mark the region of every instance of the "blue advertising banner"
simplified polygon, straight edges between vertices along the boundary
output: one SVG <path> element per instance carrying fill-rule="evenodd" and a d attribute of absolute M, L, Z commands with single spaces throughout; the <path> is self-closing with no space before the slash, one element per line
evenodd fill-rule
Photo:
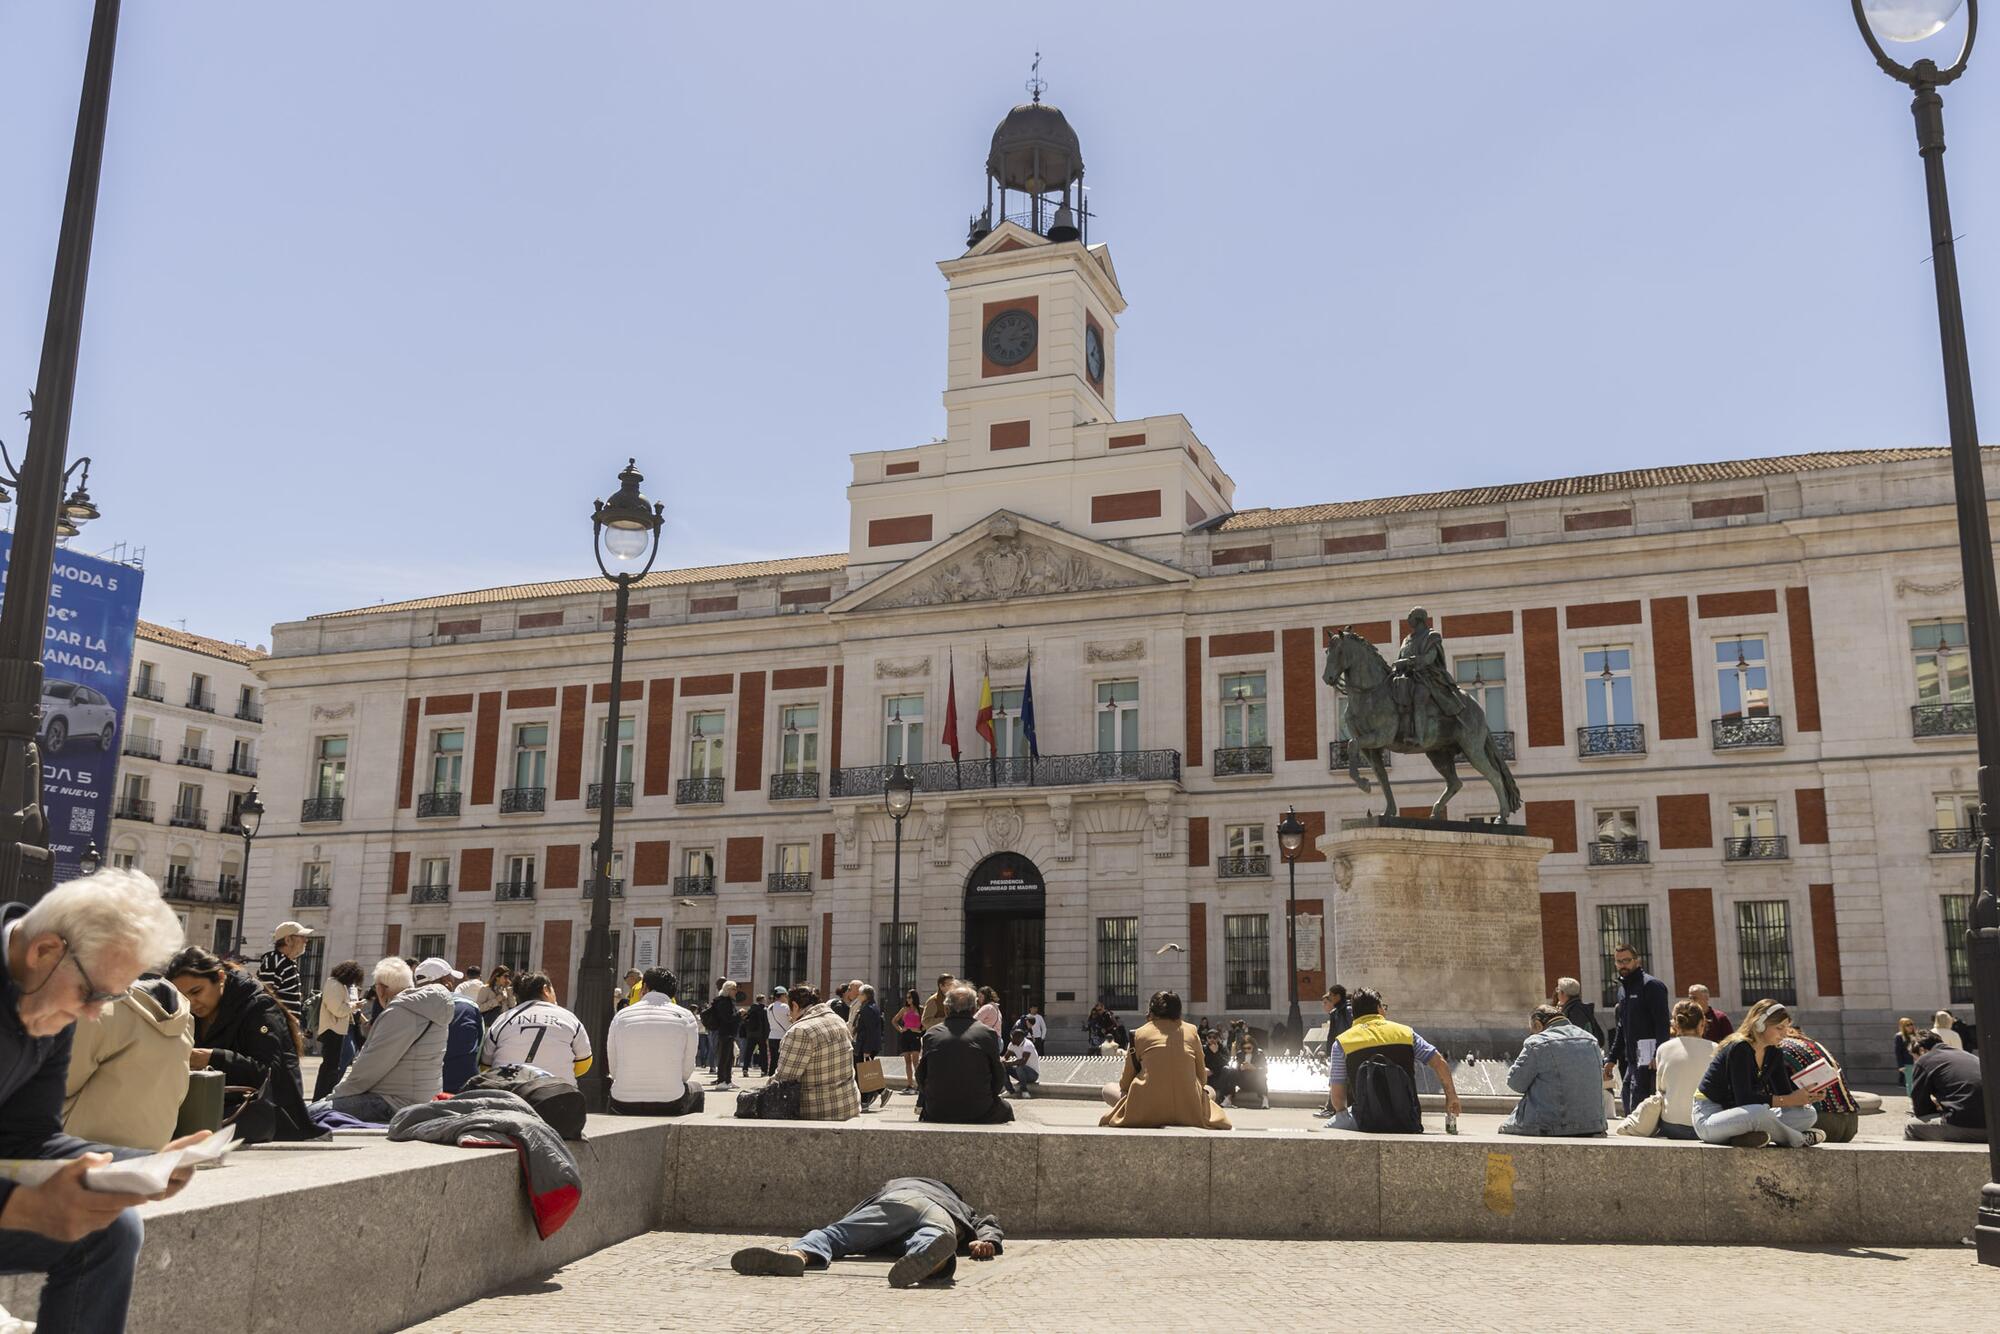
<path fill-rule="evenodd" d="M 56 864 L 56 882 L 76 876 L 82 852 L 94 841 L 107 860 L 114 787 L 144 572 L 138 568 L 59 548 L 55 553 L 44 649 L 44 679 L 41 702 L 42 799 L 49 823 L 49 842 Z M 0 585 L 10 560 L 13 533 L 0 531 Z"/>

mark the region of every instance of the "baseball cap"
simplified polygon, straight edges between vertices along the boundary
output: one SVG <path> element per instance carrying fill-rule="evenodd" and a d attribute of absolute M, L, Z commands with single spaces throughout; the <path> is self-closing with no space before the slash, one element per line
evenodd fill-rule
<path fill-rule="evenodd" d="M 447 977 L 453 980 L 461 980 L 465 974 L 454 968 L 444 959 L 434 956 L 423 959 L 414 969 L 414 980 L 419 984 L 425 984 L 442 980 Z"/>
<path fill-rule="evenodd" d="M 274 941 L 284 939 L 292 935 L 308 936 L 314 933 L 311 929 L 296 921 L 286 921 L 277 925 L 273 930 L 272 937 Z"/>

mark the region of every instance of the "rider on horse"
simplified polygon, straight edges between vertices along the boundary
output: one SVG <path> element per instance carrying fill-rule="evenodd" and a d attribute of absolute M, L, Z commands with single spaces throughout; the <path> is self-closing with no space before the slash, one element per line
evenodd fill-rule
<path fill-rule="evenodd" d="M 1395 694 L 1402 720 L 1402 734 L 1427 749 L 1436 739 L 1440 716 L 1457 717 L 1468 701 L 1457 685 L 1446 661 L 1441 633 L 1432 628 L 1428 611 L 1419 605 L 1408 613 L 1409 634 L 1402 640 L 1396 660 L 1390 667 L 1396 686 Z M 1423 688 L 1413 690 L 1411 682 Z"/>

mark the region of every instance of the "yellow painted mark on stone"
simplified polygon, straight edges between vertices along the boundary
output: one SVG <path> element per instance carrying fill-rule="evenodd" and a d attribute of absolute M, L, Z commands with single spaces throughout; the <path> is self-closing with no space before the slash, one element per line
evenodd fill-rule
<path fill-rule="evenodd" d="M 1487 1211 L 1509 1217 L 1515 1210 L 1514 1189 L 1516 1173 L 1511 1153 L 1489 1152 L 1486 1157 L 1486 1179 L 1483 1199 Z"/>

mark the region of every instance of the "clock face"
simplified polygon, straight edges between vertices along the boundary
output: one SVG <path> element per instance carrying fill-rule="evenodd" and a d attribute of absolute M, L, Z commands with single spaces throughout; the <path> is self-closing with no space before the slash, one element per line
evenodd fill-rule
<path fill-rule="evenodd" d="M 1104 373 L 1104 352 L 1101 334 L 1095 326 L 1086 326 L 1085 341 L 1085 354 L 1087 374 L 1092 382 L 1101 384 Z"/>
<path fill-rule="evenodd" d="M 999 366 L 1010 367 L 1025 361 L 1035 350 L 1038 330 L 1036 318 L 1026 310 L 1016 309 L 999 313 L 986 327 L 983 338 L 983 350 L 987 359 Z"/>

